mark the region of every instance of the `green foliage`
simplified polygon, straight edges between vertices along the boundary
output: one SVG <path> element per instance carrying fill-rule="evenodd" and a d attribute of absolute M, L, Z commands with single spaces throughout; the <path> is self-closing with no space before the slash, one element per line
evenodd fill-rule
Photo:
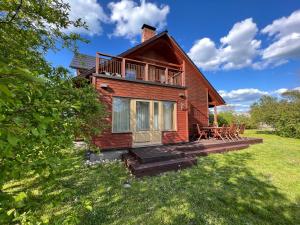
<path fill-rule="evenodd" d="M 234 111 L 221 111 L 223 112 L 219 112 L 217 117 L 218 119 L 218 125 L 221 126 L 225 125 L 229 125 L 233 123 L 241 124 L 245 124 L 247 129 L 253 129 L 257 128 L 256 122 L 255 124 L 249 115 L 237 113 Z M 214 116 L 211 112 L 209 116 L 210 124 L 213 124 L 214 118 Z"/>
<path fill-rule="evenodd" d="M 70 26 L 80 27 L 85 25 L 81 20 L 71 21 L 68 14 L 69 5 L 60 0 L 5 0 L 0 2 L 0 131 L 0 224 L 7 224 L 1 222 L 3 218 L 9 219 L 11 223 L 34 224 L 38 223 L 31 215 L 31 208 L 27 206 L 28 195 L 27 191 L 12 194 L 3 191 L 3 184 L 12 180 L 21 180 L 29 174 L 35 174 L 45 179 L 50 179 L 61 170 L 61 159 L 65 153 L 64 149 L 69 148 L 72 144 L 75 136 L 82 136 L 89 141 L 92 136 L 100 132 L 104 128 L 103 119 L 105 115 L 105 108 L 100 104 L 97 92 L 84 80 L 72 78 L 64 68 L 54 68 L 45 60 L 45 54 L 50 50 L 55 51 L 62 47 L 75 51 L 77 41 L 85 41 L 79 35 L 71 33 L 65 33 L 64 29 Z M 6 205 L 2 205 L 5 199 Z M 41 221 L 47 221 L 46 217 Z"/>
<path fill-rule="evenodd" d="M 53 177 L 44 178 L 38 175 L 31 175 L 19 181 L 13 181 L 6 184 L 3 190 L 14 195 L 24 192 L 28 196 L 21 201 L 25 203 L 23 207 L 31 210 L 26 216 L 37 221 L 52 224 L 77 224 L 130 225 L 135 224 L 164 225 L 203 224 L 237 225 L 244 224 L 255 225 L 262 224 L 266 225 L 283 224 L 289 225 L 300 224 L 299 196 L 300 192 L 300 169 L 299 165 L 300 153 L 300 140 L 280 137 L 272 135 L 255 134 L 255 131 L 247 131 L 246 136 L 262 137 L 265 143 L 254 145 L 245 150 L 222 154 L 216 154 L 205 157 L 198 157 L 198 165 L 176 172 L 171 172 L 158 176 L 139 179 L 133 179 L 124 167 L 123 163 L 118 162 L 96 165 L 92 167 L 82 165 L 82 153 L 70 150 L 60 159 L 59 172 Z M 124 188 L 123 185 L 128 179 L 131 184 L 131 188 Z"/>
<path fill-rule="evenodd" d="M 69 48 L 75 50 L 77 40 L 86 41 L 77 34 L 73 33 L 65 34 L 64 29 L 71 26 L 80 27 L 85 25 L 80 19 L 75 21 L 70 20 L 68 15 L 69 5 L 60 0 L 54 0 L 50 1 L 46 0 L 2 0 L 0 3 L 0 45 L 1 52 L 0 57 L 0 74 L 6 74 L 19 77 L 27 69 L 27 75 L 33 75 L 48 74 L 52 68 L 45 59 L 44 55 L 49 49 L 54 50 L 58 50 L 58 46 Z"/>
<path fill-rule="evenodd" d="M 262 97 L 258 102 L 252 105 L 251 110 L 251 116 L 255 122 L 259 123 L 264 123 L 270 126 L 275 129 L 275 132 L 279 135 L 289 137 L 293 137 L 300 138 L 300 91 L 290 91 L 283 94 L 284 99 L 280 100 L 272 97 L 266 96 Z"/>
<path fill-rule="evenodd" d="M 58 169 L 58 165 L 63 154 L 62 149 L 71 146 L 75 136 L 79 134 L 89 140 L 91 136 L 100 132 L 103 127 L 103 118 L 105 115 L 105 108 L 99 104 L 98 96 L 95 89 L 82 80 L 80 88 L 77 87 L 78 83 L 64 73 L 62 69 L 56 70 L 40 83 L 24 83 L 16 79 L 13 84 L 9 85 L 10 92 L 14 97 L 14 101 L 5 101 L 1 100 L 0 107 L 1 120 L 0 123 L 0 155 L 1 159 L 0 170 L 1 184 L 13 179 L 19 179 L 32 172 L 39 174 L 44 177 L 54 176 Z M 12 203 L 17 202 L 20 198 L 12 198 Z"/>

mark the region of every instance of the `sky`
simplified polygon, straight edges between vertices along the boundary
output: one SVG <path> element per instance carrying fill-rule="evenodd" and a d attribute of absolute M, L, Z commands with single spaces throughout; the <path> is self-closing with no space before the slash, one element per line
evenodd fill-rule
<path fill-rule="evenodd" d="M 90 41 L 88 44 L 79 43 L 79 52 L 90 55 L 95 55 L 96 51 L 116 55 L 132 47 L 140 42 L 141 25 L 145 23 L 156 27 L 158 32 L 168 30 L 169 34 L 174 37 L 211 83 L 225 100 L 228 105 L 219 110 L 231 109 L 240 112 L 247 112 L 252 104 L 264 95 L 279 97 L 285 90 L 300 89 L 300 0 L 294 0 L 230 0 L 222 1 L 218 0 L 200 1 L 134 1 L 130 0 L 108 1 L 86 0 L 63 0 L 70 4 L 70 19 L 82 18 L 88 26 L 88 30 L 69 27 L 65 32 L 77 32 Z M 69 67 L 73 54 L 70 50 L 62 50 L 58 52 L 49 52 L 46 57 L 55 66 L 61 66 Z"/>

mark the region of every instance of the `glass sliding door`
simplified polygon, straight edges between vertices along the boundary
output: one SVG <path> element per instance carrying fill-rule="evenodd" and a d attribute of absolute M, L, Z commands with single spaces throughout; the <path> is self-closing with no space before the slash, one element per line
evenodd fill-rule
<path fill-rule="evenodd" d="M 150 129 L 150 102 L 138 101 L 136 103 L 136 130 L 139 131 L 149 131 Z"/>
<path fill-rule="evenodd" d="M 151 100 L 131 99 L 130 110 L 130 127 L 132 128 L 133 146 L 136 147 L 142 146 L 162 144 L 162 131 L 174 131 L 177 127 L 176 122 L 177 118 L 176 113 L 176 102 L 163 101 Z"/>
<path fill-rule="evenodd" d="M 153 105 L 154 103 L 154 107 L 153 111 L 154 109 L 153 116 L 153 129 L 155 130 L 159 130 L 159 102 L 154 102 Z"/>
<path fill-rule="evenodd" d="M 115 132 L 126 132 L 130 131 L 130 100 L 126 98 L 119 98 L 115 97 L 114 99 L 113 97 L 112 116 L 112 124 L 113 122 L 112 131 Z"/>
<path fill-rule="evenodd" d="M 165 131 L 174 130 L 174 105 L 176 105 L 172 102 L 163 102 L 163 119 L 164 123 L 163 124 L 163 128 Z"/>

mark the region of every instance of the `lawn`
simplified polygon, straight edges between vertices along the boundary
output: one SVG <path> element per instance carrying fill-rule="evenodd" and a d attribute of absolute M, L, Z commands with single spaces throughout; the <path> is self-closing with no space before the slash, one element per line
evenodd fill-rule
<path fill-rule="evenodd" d="M 248 131 L 246 136 L 260 137 L 264 138 L 264 143 L 252 146 L 245 150 L 223 154 L 217 154 L 199 158 L 197 166 L 178 172 L 169 172 L 160 176 L 135 179 L 128 173 L 121 162 L 116 162 L 90 167 L 83 165 L 83 152 L 70 153 L 62 160 L 60 172 L 53 178 L 45 178 L 41 176 L 33 176 L 21 181 L 13 181 L 5 185 L 4 191 L 16 195 L 21 192 L 25 192 L 27 196 L 19 207 L 31 211 L 28 215 L 46 223 L 57 224 L 149 224 L 157 225 L 162 224 L 256 224 L 300 224 L 300 140 L 284 138 L 268 134 L 258 134 L 254 131 Z M 131 188 L 124 188 L 123 185 L 126 180 L 130 180 Z"/>

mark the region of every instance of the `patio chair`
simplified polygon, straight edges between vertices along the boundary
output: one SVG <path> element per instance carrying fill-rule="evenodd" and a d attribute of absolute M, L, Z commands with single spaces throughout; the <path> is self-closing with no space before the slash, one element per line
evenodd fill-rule
<path fill-rule="evenodd" d="M 242 139 L 244 138 L 239 135 L 244 134 L 246 124 L 245 126 L 245 124 L 241 124 L 239 127 L 238 131 L 237 132 L 238 137 L 241 139 Z"/>
<path fill-rule="evenodd" d="M 224 123 L 221 130 L 221 135 L 225 141 L 226 139 L 230 141 L 231 139 L 229 135 L 229 127 L 227 127 Z"/>
<path fill-rule="evenodd" d="M 222 139 L 220 140 L 225 141 L 223 137 L 222 132 L 223 129 L 212 128 L 212 133 L 214 138 L 217 139 Z"/>
<path fill-rule="evenodd" d="M 234 139 L 239 140 L 239 138 L 237 134 L 237 125 L 235 124 L 231 124 L 229 129 L 229 133 L 228 134 L 232 141 L 236 140 Z"/>
<path fill-rule="evenodd" d="M 198 141 L 200 141 L 203 136 L 205 139 L 208 139 L 208 134 L 206 130 L 201 129 L 200 125 L 199 124 L 195 124 L 197 125 L 197 129 L 199 136 Z"/>
<path fill-rule="evenodd" d="M 228 129 L 224 123 L 223 125 L 219 132 L 223 141 L 226 142 L 226 139 L 229 140 L 231 139 L 229 138 L 227 132 L 228 134 Z"/>

